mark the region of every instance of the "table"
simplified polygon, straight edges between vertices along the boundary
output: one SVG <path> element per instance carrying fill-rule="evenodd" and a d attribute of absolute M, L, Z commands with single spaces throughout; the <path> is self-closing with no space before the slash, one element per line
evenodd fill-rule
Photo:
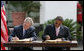
<path fill-rule="evenodd" d="M 4 43 L 3 46 L 8 47 L 67 47 L 68 50 L 70 50 L 70 47 L 78 47 L 78 43 L 75 41 L 70 42 L 72 43 L 47 43 L 39 42 L 41 43 L 36 42 L 28 43 L 26 42 L 22 43 L 24 42 L 16 43 L 12 42 Z"/>

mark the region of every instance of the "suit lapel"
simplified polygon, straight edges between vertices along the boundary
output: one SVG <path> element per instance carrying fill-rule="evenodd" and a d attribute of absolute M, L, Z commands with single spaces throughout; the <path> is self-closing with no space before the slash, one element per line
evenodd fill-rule
<path fill-rule="evenodd" d="M 63 28 L 61 24 L 60 29 L 58 35 L 58 36 L 62 35 Z"/>
<path fill-rule="evenodd" d="M 53 26 L 53 32 L 55 33 L 53 33 L 56 37 L 56 29 L 54 23 Z"/>
<path fill-rule="evenodd" d="M 23 37 L 23 26 L 21 26 L 20 31 L 20 36 Z"/>

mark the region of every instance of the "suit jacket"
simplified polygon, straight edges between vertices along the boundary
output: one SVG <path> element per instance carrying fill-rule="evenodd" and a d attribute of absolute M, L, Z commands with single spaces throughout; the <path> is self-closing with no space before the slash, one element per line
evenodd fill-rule
<path fill-rule="evenodd" d="M 35 29 L 32 25 L 28 30 L 27 28 L 25 35 L 23 37 L 23 25 L 19 25 L 21 26 L 14 27 L 14 29 L 12 33 L 10 35 L 8 40 L 11 41 L 12 37 L 13 37 L 17 36 L 19 39 L 32 38 L 34 39 L 32 40 L 36 40 L 37 38 L 35 31 Z"/>
<path fill-rule="evenodd" d="M 42 37 L 43 40 L 45 40 L 45 36 L 48 35 L 50 36 L 51 40 L 54 40 L 58 38 L 63 38 L 67 40 L 71 40 L 71 37 L 70 32 L 68 27 L 61 25 L 60 28 L 58 36 L 56 36 L 56 32 L 55 25 L 53 24 L 49 24 L 51 25 L 47 25 L 44 31 L 44 33 Z"/>

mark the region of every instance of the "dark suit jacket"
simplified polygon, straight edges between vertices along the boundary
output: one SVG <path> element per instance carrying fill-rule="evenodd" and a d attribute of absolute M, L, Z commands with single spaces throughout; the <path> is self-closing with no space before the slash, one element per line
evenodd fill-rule
<path fill-rule="evenodd" d="M 70 32 L 68 27 L 62 25 L 60 26 L 60 30 L 58 36 L 56 36 L 56 32 L 55 25 L 53 24 L 49 24 L 51 25 L 47 25 L 44 31 L 44 33 L 42 37 L 43 40 L 45 40 L 45 36 L 48 35 L 51 37 L 51 40 L 54 40 L 58 38 L 65 38 L 67 40 L 71 40 L 71 37 Z"/>
<path fill-rule="evenodd" d="M 51 25 L 47 25 L 44 31 L 44 34 L 43 34 L 42 38 L 45 42 L 45 36 L 48 35 L 50 36 L 51 40 L 54 40 L 58 38 L 63 38 L 65 40 L 71 40 L 71 37 L 70 32 L 68 27 L 61 25 L 60 28 L 58 36 L 56 36 L 56 32 L 55 25 L 53 24 L 49 24 Z M 44 47 L 43 50 L 62 50 L 66 49 L 66 47 Z"/>
<path fill-rule="evenodd" d="M 14 27 L 14 29 L 12 33 L 10 35 L 8 40 L 11 41 L 13 39 L 11 38 L 16 36 L 20 39 L 31 38 L 33 38 L 33 40 L 37 40 L 37 37 L 35 32 L 35 28 L 32 26 L 28 29 L 26 31 L 25 35 L 23 37 L 23 25 L 19 25 L 21 26 Z M 13 49 L 18 50 L 16 49 L 21 50 L 32 50 L 32 47 L 13 47 Z"/>
<path fill-rule="evenodd" d="M 13 36 L 14 38 L 16 36 L 20 39 L 31 38 L 32 36 L 33 40 L 36 40 L 37 38 L 35 31 L 35 29 L 32 25 L 28 30 L 27 29 L 25 35 L 23 37 L 23 25 L 19 25 L 21 26 L 14 27 L 14 29 L 12 33 L 11 35 L 10 33 L 9 40 L 10 42 Z"/>

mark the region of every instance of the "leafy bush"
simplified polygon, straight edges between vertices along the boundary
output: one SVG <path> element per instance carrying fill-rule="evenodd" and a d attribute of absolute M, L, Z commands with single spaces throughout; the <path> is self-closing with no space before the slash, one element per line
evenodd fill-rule
<path fill-rule="evenodd" d="M 72 39 L 77 38 L 77 39 L 81 39 L 81 31 L 79 31 L 80 25 L 76 22 L 73 21 L 73 19 L 67 19 L 63 21 L 63 25 L 67 26 L 69 28 L 71 36 L 72 36 Z M 76 36 L 76 37 L 75 38 L 75 36 Z"/>

